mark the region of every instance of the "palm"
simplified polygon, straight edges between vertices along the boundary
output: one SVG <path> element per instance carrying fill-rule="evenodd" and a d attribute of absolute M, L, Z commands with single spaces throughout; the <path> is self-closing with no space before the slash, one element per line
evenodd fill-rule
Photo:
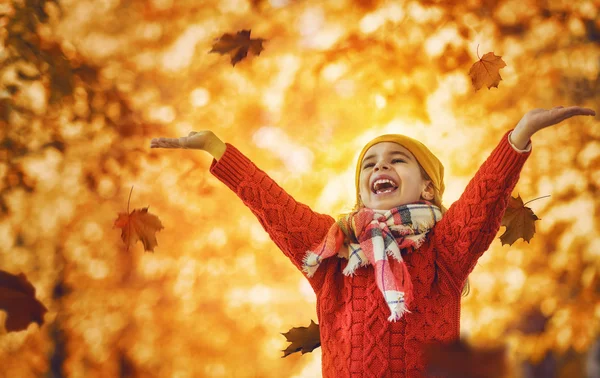
<path fill-rule="evenodd" d="M 163 137 L 159 138 L 153 138 L 151 141 L 151 148 L 173 148 L 196 149 L 202 149 L 206 147 L 207 140 L 209 137 L 210 131 L 201 131 L 199 132 L 190 132 L 187 137 L 173 138 L 167 138 Z"/>
<path fill-rule="evenodd" d="M 595 116 L 594 110 L 577 106 L 566 107 L 559 106 L 549 110 L 545 109 L 535 109 L 530 111 L 524 115 L 520 122 L 527 126 L 532 134 L 542 129 L 559 123 L 574 116 L 587 115 Z"/>

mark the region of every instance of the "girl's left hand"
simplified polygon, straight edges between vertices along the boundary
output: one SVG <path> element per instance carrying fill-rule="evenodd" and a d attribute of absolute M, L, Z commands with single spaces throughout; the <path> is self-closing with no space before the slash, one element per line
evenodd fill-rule
<path fill-rule="evenodd" d="M 559 123 L 574 116 L 584 115 L 595 116 L 596 114 L 594 110 L 587 108 L 576 106 L 567 107 L 559 106 L 549 110 L 543 109 L 534 109 L 525 114 L 517 126 L 526 130 L 528 135 L 530 136 L 542 129 Z"/>

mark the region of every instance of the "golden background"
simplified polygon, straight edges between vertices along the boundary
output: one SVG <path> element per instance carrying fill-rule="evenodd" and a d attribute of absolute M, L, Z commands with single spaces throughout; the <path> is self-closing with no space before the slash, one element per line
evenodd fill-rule
<path fill-rule="evenodd" d="M 354 163 L 363 144 L 381 133 L 402 133 L 423 141 L 446 166 L 444 206 L 450 206 L 500 139 L 528 110 L 563 105 L 587 106 L 599 111 L 600 21 L 599 1 L 471 0 L 464 1 L 238 0 L 191 1 L 159 0 L 60 0 L 0 3 L 0 13 L 16 16 L 18 5 L 41 4 L 49 19 L 35 25 L 37 47 L 58 56 L 35 80 L 19 80 L 18 68 L 33 70 L 30 59 L 0 66 L 0 111 L 0 269 L 16 274 L 23 272 L 37 289 L 37 297 L 49 308 L 44 325 L 13 334 L 0 327 L 0 377 L 320 377 L 320 351 L 280 358 L 287 344 L 281 332 L 316 321 L 315 297 L 301 273 L 284 257 L 240 199 L 207 171 L 212 159 L 205 151 L 149 149 L 151 137 L 181 137 L 190 131 L 211 129 L 223 140 L 236 146 L 297 200 L 319 212 L 334 215 L 353 207 Z M 525 201 L 551 194 L 529 205 L 540 218 L 532 242 L 503 246 L 497 238 L 471 275 L 471 293 L 463 300 L 462 331 L 469 342 L 482 346 L 508 345 L 512 376 L 520 376 L 520 366 L 553 357 L 563 377 L 582 373 L 585 355 L 600 332 L 600 245 L 598 215 L 600 208 L 600 126 L 595 117 L 570 120 L 533 136 L 533 150 L 515 190 Z M 124 212 L 132 185 L 131 209 L 148 206 L 163 222 L 154 254 L 144 253 L 141 243 L 127 252 L 113 223 L 119 212 Z M 216 37 L 250 28 L 252 38 L 266 38 L 262 55 L 248 57 L 233 67 L 229 57 L 209 52 Z M 479 57 L 492 50 L 506 62 L 499 88 L 474 91 L 467 74 L 479 51 Z M 1 58 L 6 62 L 11 33 L 3 21 Z M 16 93 L 6 90 L 11 84 L 19 87 Z M 0 311 L 0 325 L 7 316 Z"/>

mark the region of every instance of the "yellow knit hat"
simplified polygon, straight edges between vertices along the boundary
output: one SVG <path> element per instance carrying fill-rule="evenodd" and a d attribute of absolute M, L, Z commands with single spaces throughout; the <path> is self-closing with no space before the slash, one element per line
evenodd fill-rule
<path fill-rule="evenodd" d="M 434 186 L 439 192 L 440 201 L 445 189 L 443 178 L 444 172 L 444 168 L 442 164 L 434 154 L 422 143 L 412 138 L 398 134 L 386 134 L 377 137 L 366 144 L 360 154 L 358 160 L 356 167 L 356 174 L 355 178 L 356 190 L 356 203 L 359 204 L 359 181 L 362 161 L 368 149 L 375 144 L 383 142 L 393 142 L 398 144 L 410 151 L 431 179 Z M 441 205 L 441 203 L 436 205 Z"/>

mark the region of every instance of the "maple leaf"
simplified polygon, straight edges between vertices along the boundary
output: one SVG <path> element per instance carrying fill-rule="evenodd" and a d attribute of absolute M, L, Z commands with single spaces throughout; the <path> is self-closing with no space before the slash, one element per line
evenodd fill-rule
<path fill-rule="evenodd" d="M 504 347 L 489 349 L 477 348 L 473 348 L 463 341 L 458 340 L 449 344 L 431 344 L 426 347 L 425 352 L 428 373 L 434 375 L 442 375 L 449 378 L 498 378 L 503 377 L 506 372 L 505 351 Z"/>
<path fill-rule="evenodd" d="M 164 228 L 161 222 L 157 216 L 148 212 L 148 207 L 135 209 L 129 214 L 129 200 L 128 205 L 127 212 L 123 213 L 118 213 L 118 218 L 115 220 L 113 228 L 122 228 L 121 238 L 127 246 L 127 252 L 130 246 L 133 246 L 139 240 L 144 244 L 144 250 L 152 252 L 157 245 L 156 232 Z"/>
<path fill-rule="evenodd" d="M 231 56 L 231 62 L 233 66 L 246 57 L 249 51 L 258 57 L 263 49 L 262 43 L 266 40 L 261 38 L 253 39 L 250 38 L 251 30 L 242 30 L 237 32 L 235 35 L 227 33 L 216 39 L 216 41 L 213 45 L 209 53 L 217 52 L 223 55 L 229 53 Z"/>
<path fill-rule="evenodd" d="M 519 195 L 516 197 L 510 197 L 508 206 L 501 222 L 501 226 L 505 226 L 506 230 L 500 237 L 502 245 L 507 244 L 511 245 L 520 238 L 523 238 L 528 244 L 535 233 L 535 221 L 540 220 L 529 207 L 526 207 Z"/>
<path fill-rule="evenodd" d="M 0 309 L 7 312 L 5 327 L 8 332 L 20 331 L 27 329 L 28 325 L 33 322 L 42 325 L 44 315 L 47 311 L 46 307 L 35 298 L 35 289 L 27 279 L 23 273 L 16 275 L 0 270 Z"/>
<path fill-rule="evenodd" d="M 287 341 L 292 343 L 283 351 L 285 357 L 293 353 L 301 351 L 301 355 L 312 351 L 321 345 L 320 338 L 320 330 L 318 325 L 311 320 L 309 327 L 295 327 L 291 329 L 286 333 L 281 334 L 285 336 Z"/>
<path fill-rule="evenodd" d="M 500 69 L 506 66 L 506 64 L 501 58 L 501 56 L 496 56 L 493 52 L 489 52 L 472 65 L 470 69 L 469 74 L 472 80 L 472 83 L 476 90 L 481 89 L 484 85 L 491 89 L 491 87 L 498 87 L 499 83 L 502 79 L 499 73 Z"/>

